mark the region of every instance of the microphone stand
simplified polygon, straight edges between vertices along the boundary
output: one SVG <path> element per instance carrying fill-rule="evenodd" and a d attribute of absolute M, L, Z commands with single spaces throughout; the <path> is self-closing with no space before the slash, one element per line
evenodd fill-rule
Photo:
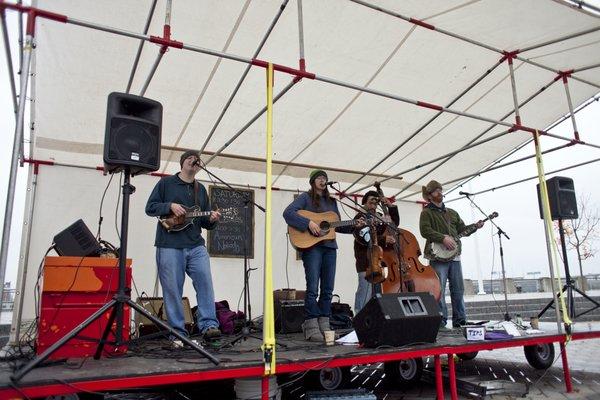
<path fill-rule="evenodd" d="M 505 231 L 500 228 L 491 218 L 490 223 L 496 228 L 499 242 L 499 249 L 500 255 L 502 276 L 504 288 L 504 303 L 505 307 L 504 320 L 507 321 L 511 321 L 510 315 L 508 311 L 509 306 L 508 305 L 507 287 L 506 278 L 503 247 L 502 242 L 502 235 L 508 240 L 510 240 L 510 238 Z M 479 210 L 485 217 L 489 216 L 475 203 L 471 197 L 471 194 L 463 192 L 464 196 L 469 200 L 471 204 Z M 492 293 L 493 291 L 493 282 L 492 284 Z"/>
<path fill-rule="evenodd" d="M 241 333 L 235 336 L 227 345 L 232 345 L 243 339 L 245 341 L 249 337 L 251 337 L 251 330 L 256 329 L 253 325 L 251 315 L 249 280 L 249 275 L 251 271 L 256 270 L 256 268 L 250 268 L 248 261 L 248 253 L 247 244 L 248 230 L 247 223 L 248 207 L 250 203 L 264 213 L 266 209 L 251 200 L 249 196 L 245 196 L 244 200 L 244 215 L 243 219 L 244 223 L 244 231 L 243 248 L 244 258 L 243 298 L 244 318 L 245 318 Z M 216 175 L 208 170 L 205 166 L 201 165 L 199 161 L 195 163 L 211 177 L 217 180 L 231 190 L 235 191 L 236 189 Z"/>

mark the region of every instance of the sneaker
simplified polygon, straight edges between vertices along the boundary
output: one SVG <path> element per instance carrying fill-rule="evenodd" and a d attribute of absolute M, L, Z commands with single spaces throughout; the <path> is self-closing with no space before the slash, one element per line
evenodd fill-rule
<path fill-rule="evenodd" d="M 180 339 L 175 339 L 171 341 L 171 348 L 174 349 L 183 349 L 190 348 L 190 347 L 187 343 L 183 343 Z M 196 340 L 190 339 L 190 341 L 196 345 L 200 345 L 200 343 Z"/>
<path fill-rule="evenodd" d="M 221 331 L 216 327 L 208 327 L 203 333 L 204 339 L 207 340 L 211 340 L 217 338 L 221 336 Z"/>
<path fill-rule="evenodd" d="M 449 328 L 444 325 L 439 327 L 439 332 L 450 332 L 453 330 Z"/>

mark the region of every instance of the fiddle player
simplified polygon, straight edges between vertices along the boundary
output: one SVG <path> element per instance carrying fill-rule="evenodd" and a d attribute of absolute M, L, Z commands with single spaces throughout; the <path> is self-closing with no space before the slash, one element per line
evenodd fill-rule
<path fill-rule="evenodd" d="M 449 330 L 446 326 L 448 315 L 447 307 L 445 301 L 445 290 L 447 282 L 449 282 L 452 311 L 452 327 L 456 328 L 466 324 L 466 314 L 464 300 L 464 287 L 461 262 L 460 260 L 461 246 L 460 240 L 457 241 L 453 238 L 470 227 L 464 224 L 458 213 L 454 210 L 446 207 L 443 201 L 443 188 L 439 182 L 432 180 L 427 185 L 422 187 L 423 198 L 428 202 L 420 214 L 420 233 L 426 240 L 424 255 L 429 260 L 431 265 L 435 270 L 440 280 L 441 290 L 439 305 L 442 312 L 441 331 Z M 454 259 L 450 261 L 442 261 L 437 259 L 430 249 L 433 242 L 441 243 L 449 250 L 458 250 Z M 483 227 L 483 222 L 479 221 L 475 226 L 479 228 Z"/>
<path fill-rule="evenodd" d="M 355 236 L 354 247 L 355 263 L 358 280 L 358 284 L 355 296 L 354 310 L 356 315 L 360 311 L 372 296 L 372 284 L 366 278 L 366 271 L 369 265 L 370 259 L 368 252 L 369 250 L 370 232 L 373 230 L 368 227 L 362 228 L 355 228 Z M 362 205 L 366 212 L 360 212 L 353 218 L 358 219 L 365 219 L 367 222 L 375 220 L 374 214 L 382 215 L 376 212 L 380 199 L 378 192 L 372 190 L 365 193 L 362 199 Z M 378 224 L 375 229 L 378 237 L 377 243 L 382 247 L 388 249 L 394 245 L 396 240 L 392 235 L 385 235 L 387 227 L 383 224 Z M 399 226 L 399 215 L 397 206 L 388 199 L 384 197 L 380 200 L 385 203 L 389 211 L 389 219 L 395 226 Z M 375 290 L 380 291 L 380 284 L 376 284 Z"/>

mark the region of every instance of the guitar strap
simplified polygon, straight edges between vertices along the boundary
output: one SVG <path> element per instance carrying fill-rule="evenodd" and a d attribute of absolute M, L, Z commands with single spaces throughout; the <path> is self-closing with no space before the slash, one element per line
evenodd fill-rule
<path fill-rule="evenodd" d="M 194 180 L 194 200 L 195 206 L 198 206 L 199 200 L 198 198 L 199 184 L 197 180 Z"/>

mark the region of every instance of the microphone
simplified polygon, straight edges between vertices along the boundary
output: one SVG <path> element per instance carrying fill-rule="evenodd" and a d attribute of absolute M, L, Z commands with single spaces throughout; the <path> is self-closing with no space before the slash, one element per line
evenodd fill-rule
<path fill-rule="evenodd" d="M 338 183 L 337 181 L 327 181 L 326 184 L 327 186 L 331 186 Z"/>
<path fill-rule="evenodd" d="M 471 193 L 462 191 L 459 191 L 459 195 L 468 196 L 472 195 Z"/>
<path fill-rule="evenodd" d="M 200 162 L 198 159 L 191 165 L 200 167 L 201 165 L 200 166 Z"/>

